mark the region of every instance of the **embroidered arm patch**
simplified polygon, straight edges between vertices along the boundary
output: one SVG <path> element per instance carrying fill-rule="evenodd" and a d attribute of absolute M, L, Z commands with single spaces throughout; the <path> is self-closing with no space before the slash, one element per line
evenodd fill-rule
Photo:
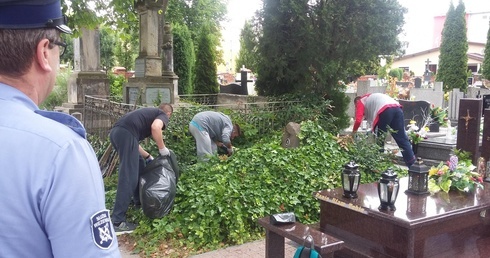
<path fill-rule="evenodd" d="M 98 247 L 102 249 L 109 249 L 114 241 L 113 227 L 110 219 L 109 210 L 103 210 L 98 212 L 91 217 L 91 226 L 94 244 Z"/>

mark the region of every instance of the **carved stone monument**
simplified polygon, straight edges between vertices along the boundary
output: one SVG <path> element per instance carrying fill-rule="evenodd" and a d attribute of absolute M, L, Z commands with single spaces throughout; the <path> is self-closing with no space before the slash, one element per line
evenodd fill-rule
<path fill-rule="evenodd" d="M 83 118 L 83 107 L 86 95 L 105 97 L 109 96 L 109 81 L 106 74 L 100 70 L 100 34 L 98 29 L 90 30 L 82 27 L 81 32 L 81 37 L 73 40 L 74 46 L 74 70 L 69 79 L 68 86 L 68 103 L 63 103 L 62 107 L 58 107 L 54 110 L 62 111 L 71 114 L 78 112 L 82 113 Z"/>
<path fill-rule="evenodd" d="M 482 101 L 481 99 L 468 99 L 461 99 L 460 103 L 458 121 L 457 141 L 456 148 L 460 150 L 466 151 L 471 153 L 471 157 L 473 164 L 476 164 L 477 160 L 479 156 L 479 147 L 480 139 L 479 135 L 481 119 Z"/>
<path fill-rule="evenodd" d="M 135 77 L 128 80 L 123 95 L 125 101 L 130 104 L 157 105 L 163 102 L 170 103 L 174 103 L 178 101 L 178 77 L 173 71 L 173 47 L 170 25 L 162 26 L 164 19 L 164 14 L 169 0 L 135 0 L 135 6 L 140 18 L 140 38 L 139 55 L 135 62 Z M 161 55 L 163 55 L 163 62 Z"/>

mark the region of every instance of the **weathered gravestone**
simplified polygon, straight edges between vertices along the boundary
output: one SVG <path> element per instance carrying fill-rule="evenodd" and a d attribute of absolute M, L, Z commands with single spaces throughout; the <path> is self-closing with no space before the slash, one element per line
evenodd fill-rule
<path fill-rule="evenodd" d="M 449 160 L 450 155 L 453 151 L 456 146 L 456 140 L 454 137 L 450 138 L 442 136 L 443 137 L 430 137 L 420 142 L 418 147 L 417 156 L 423 158 L 426 164 L 434 165 L 438 165 L 441 161 L 445 162 L 445 161 Z"/>
<path fill-rule="evenodd" d="M 466 151 L 471 153 L 471 160 L 475 165 L 479 156 L 479 139 L 481 118 L 482 104 L 482 99 L 461 99 L 459 109 L 458 123 L 457 138 L 457 142 L 456 149 Z"/>
<path fill-rule="evenodd" d="M 419 101 L 399 100 L 399 102 L 402 106 L 404 117 L 405 128 L 407 127 L 411 120 L 415 121 L 417 126 L 420 128 L 426 123 L 430 113 L 430 103 L 427 101 L 423 100 Z"/>
<path fill-rule="evenodd" d="M 281 146 L 284 148 L 295 148 L 299 147 L 300 140 L 298 136 L 300 132 L 300 126 L 298 123 L 290 122 L 286 125 L 282 138 L 282 142 Z"/>
<path fill-rule="evenodd" d="M 421 88 L 422 83 L 422 79 L 418 77 L 414 79 L 414 85 L 415 83 L 414 87 L 417 88 Z"/>

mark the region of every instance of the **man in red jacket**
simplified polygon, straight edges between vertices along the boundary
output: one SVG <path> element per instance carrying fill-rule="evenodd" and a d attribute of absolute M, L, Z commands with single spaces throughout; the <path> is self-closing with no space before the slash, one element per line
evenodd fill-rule
<path fill-rule="evenodd" d="M 364 117 L 372 126 L 372 132 L 376 133 L 378 138 L 377 142 L 381 147 L 381 151 L 384 151 L 384 142 L 388 126 L 392 129 L 391 134 L 394 139 L 401 150 L 404 161 L 408 168 L 414 163 L 416 159 L 404 127 L 404 119 L 402 107 L 396 100 L 385 94 L 381 93 L 374 93 L 361 96 L 357 96 L 354 100 L 355 108 L 355 122 L 353 128 L 353 134 L 356 133 Z"/>

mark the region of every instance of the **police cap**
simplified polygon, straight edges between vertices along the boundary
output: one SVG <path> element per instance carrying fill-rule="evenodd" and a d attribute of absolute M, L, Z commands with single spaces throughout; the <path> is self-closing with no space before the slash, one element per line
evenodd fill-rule
<path fill-rule="evenodd" d="M 61 14 L 61 5 L 60 0 L 0 0 L 0 29 L 28 29 L 51 28 L 55 28 L 64 33 L 72 33 L 71 29 L 66 24 L 66 17 Z"/>

